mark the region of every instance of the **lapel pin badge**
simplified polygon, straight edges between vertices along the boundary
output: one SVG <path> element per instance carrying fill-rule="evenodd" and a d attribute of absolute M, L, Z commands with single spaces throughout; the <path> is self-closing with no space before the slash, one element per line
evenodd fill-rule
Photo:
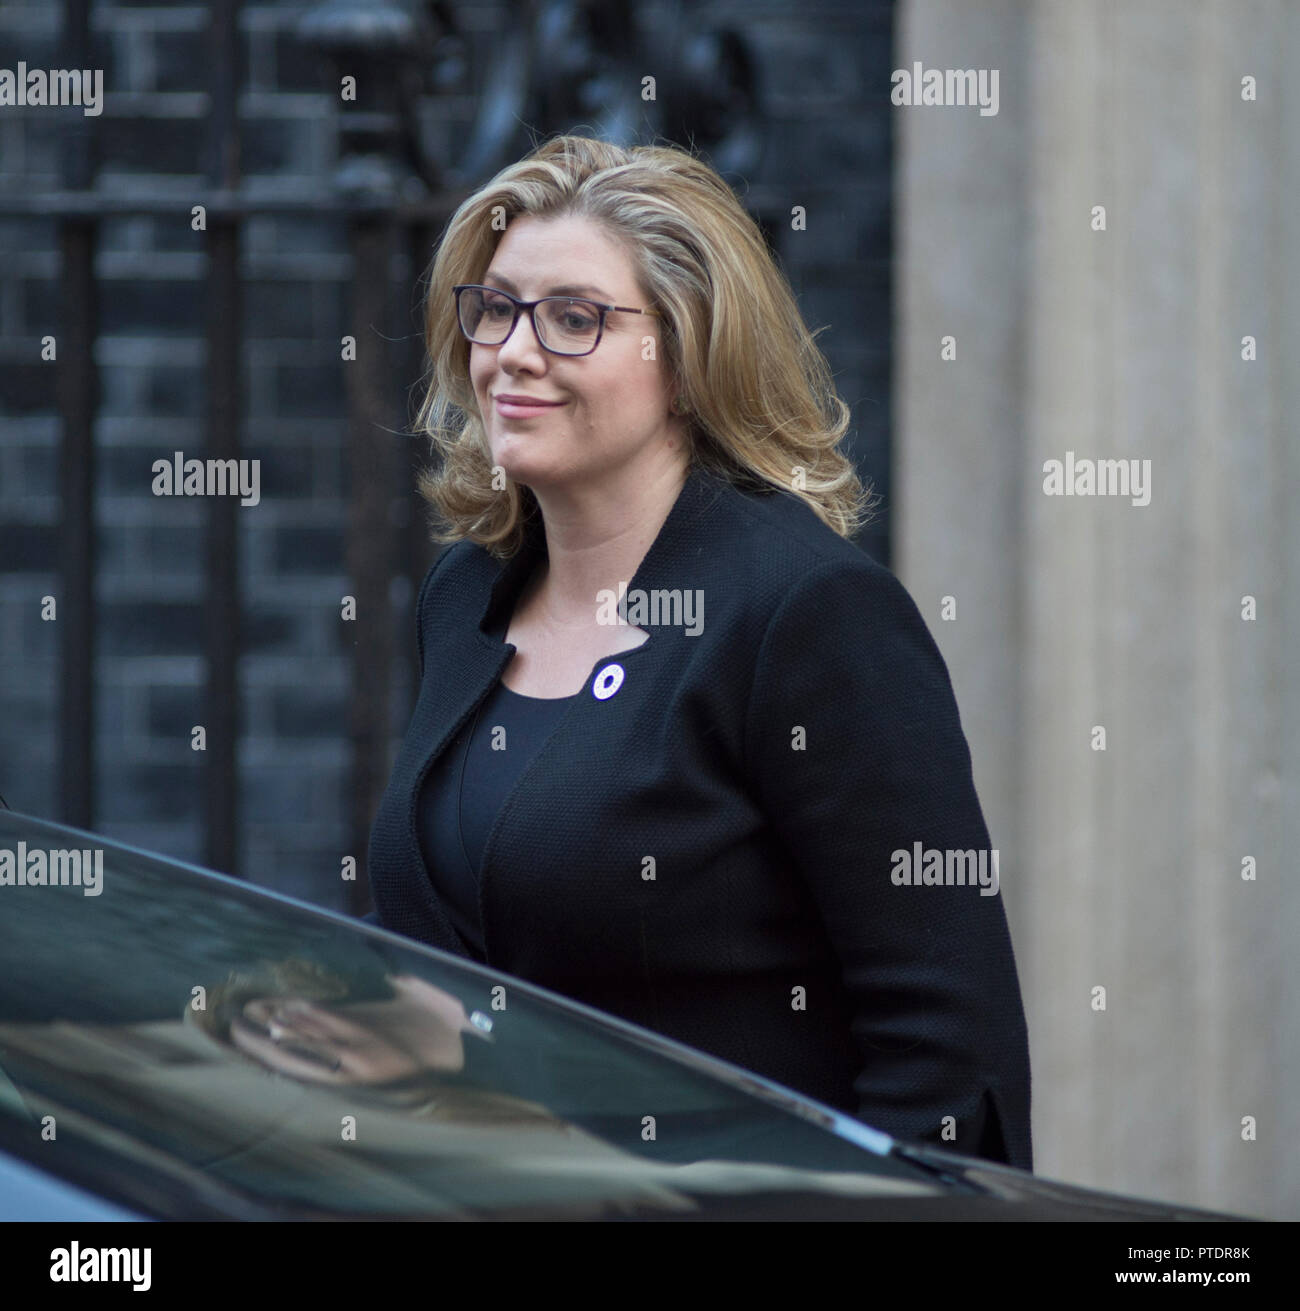
<path fill-rule="evenodd" d="M 593 695 L 598 699 L 605 700 L 613 696 L 618 690 L 624 679 L 624 671 L 621 665 L 617 663 L 612 663 L 603 667 L 597 674 L 592 686 Z"/>

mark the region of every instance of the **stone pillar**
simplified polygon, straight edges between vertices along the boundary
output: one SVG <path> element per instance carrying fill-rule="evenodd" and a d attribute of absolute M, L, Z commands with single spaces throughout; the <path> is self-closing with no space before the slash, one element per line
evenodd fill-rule
<path fill-rule="evenodd" d="M 1038 1172 L 1104 1188 L 1254 1214 L 1295 1217 L 1300 1206 L 1295 1083 L 1300 1047 L 1295 942 L 1300 939 L 1300 681 L 1288 676 L 1300 647 L 1300 519 L 1290 501 L 1300 482 L 1300 447 L 1292 431 L 1300 307 L 1300 147 L 1300 93 L 1287 71 L 1300 51 L 1300 13 L 1284 3 L 983 3 L 913 0 L 900 8 L 896 67 L 999 68 L 999 114 L 952 106 L 896 107 L 898 178 L 897 566 L 948 658 L 1002 875 L 1030 1023 Z M 1044 461 L 1139 460 L 1151 497 L 1045 494 Z M 1242 77 L 1256 78 L 1258 100 L 1242 100 Z M 956 359 L 941 360 L 941 338 L 956 337 Z M 956 618 L 941 619 L 941 597 L 956 599 Z M 1258 618 L 1243 620 L 1243 597 L 1253 597 Z M 1246 1116 L 1254 1117 L 1257 1141 L 1242 1140 Z M 1241 877 L 1246 856 L 1258 862 L 1255 880 Z M 1244 336 L 1255 338 L 1256 360 L 1243 359 Z"/>

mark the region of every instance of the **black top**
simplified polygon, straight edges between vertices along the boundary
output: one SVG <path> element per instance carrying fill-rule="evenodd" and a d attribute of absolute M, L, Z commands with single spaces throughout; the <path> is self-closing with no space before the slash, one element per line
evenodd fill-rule
<path fill-rule="evenodd" d="M 896 577 L 827 525 L 793 492 L 749 490 L 695 469 L 625 591 L 630 608 L 643 601 L 661 613 L 628 620 L 651 633 L 641 646 L 599 662 L 501 806 L 479 872 L 483 959 L 508 992 L 514 976 L 624 1018 L 802 1092 L 889 1134 L 1031 1167 L 1028 1032 L 1000 887 L 964 875 L 982 851 L 988 873 L 997 872 L 947 667 L 918 608 Z M 531 522 L 522 549 L 505 562 L 469 540 L 450 546 L 426 576 L 418 602 L 419 698 L 372 829 L 368 873 L 382 925 L 463 957 L 474 954 L 420 860 L 417 815 L 421 779 L 494 688 L 515 651 L 493 634 L 546 550 L 540 523 Z"/>
<path fill-rule="evenodd" d="M 491 829 L 504 802 L 526 768 L 573 702 L 574 697 L 547 699 L 522 695 L 499 682 L 425 775 L 418 806 L 419 845 L 425 868 L 454 925 L 481 961 L 485 959 L 480 917 L 478 872 Z M 500 622 L 495 629 L 502 639 L 506 625 Z"/>

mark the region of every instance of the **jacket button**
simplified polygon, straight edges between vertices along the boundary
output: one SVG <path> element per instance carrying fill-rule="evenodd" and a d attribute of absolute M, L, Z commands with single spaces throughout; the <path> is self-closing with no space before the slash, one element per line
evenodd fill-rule
<path fill-rule="evenodd" d="M 614 662 L 603 667 L 596 676 L 592 688 L 593 695 L 598 699 L 603 700 L 610 698 L 617 692 L 624 679 L 624 671 L 621 665 Z"/>

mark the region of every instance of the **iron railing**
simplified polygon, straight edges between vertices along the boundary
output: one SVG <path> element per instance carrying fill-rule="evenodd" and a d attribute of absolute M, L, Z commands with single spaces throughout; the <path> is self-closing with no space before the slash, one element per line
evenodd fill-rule
<path fill-rule="evenodd" d="M 323 83 L 351 74 L 369 93 L 337 102 L 338 158 L 332 176 L 293 186 L 240 179 L 239 0 L 210 0 L 210 105 L 204 187 L 185 201 L 206 211 L 206 457 L 238 460 L 243 426 L 240 249 L 247 220 L 265 214 L 330 214 L 345 219 L 352 262 L 350 331 L 359 344 L 356 366 L 348 370 L 346 565 L 351 593 L 385 605 L 385 621 L 355 624 L 351 708 L 350 842 L 358 863 L 354 910 L 365 910 L 364 856 L 371 821 L 386 779 L 394 638 L 386 610 L 390 582 L 404 560 L 415 585 L 427 562 L 417 540 L 420 517 L 411 515 L 410 540 L 400 541 L 391 521 L 393 498 L 410 492 L 412 470 L 398 468 L 389 436 L 401 419 L 394 401 L 422 368 L 419 352 L 394 360 L 384 334 L 372 328 L 390 321 L 395 296 L 390 257 L 403 241 L 413 268 L 424 268 L 437 234 L 465 195 L 541 135 L 583 129 L 616 141 L 673 140 L 701 147 L 724 175 L 745 176 L 757 165 L 762 134 L 753 63 L 740 34 L 699 25 L 685 3 L 636 7 L 555 0 L 518 0 L 481 68 L 454 4 L 432 1 L 419 7 L 394 0 L 323 0 L 304 15 L 297 34 L 320 51 Z M 94 432 L 101 388 L 94 355 L 99 323 L 95 261 L 102 222 L 123 215 L 176 215 L 176 194 L 146 179 L 124 191 L 96 188 L 95 121 L 69 118 L 59 189 L 0 195 L 0 215 L 44 215 L 57 223 L 62 314 L 57 394 L 60 421 L 62 692 L 58 773 L 65 823 L 95 827 L 96 454 Z M 204 863 L 237 874 L 239 825 L 237 763 L 242 604 L 235 497 L 206 497 Z M 427 147 L 421 116 L 477 80 L 475 121 L 461 151 L 447 158 Z M 64 0 L 59 56 L 65 68 L 89 66 L 91 0 Z M 771 240 L 778 197 L 746 184 L 744 198 Z M 657 83 L 653 100 L 634 99 L 627 93 L 653 68 Z"/>

